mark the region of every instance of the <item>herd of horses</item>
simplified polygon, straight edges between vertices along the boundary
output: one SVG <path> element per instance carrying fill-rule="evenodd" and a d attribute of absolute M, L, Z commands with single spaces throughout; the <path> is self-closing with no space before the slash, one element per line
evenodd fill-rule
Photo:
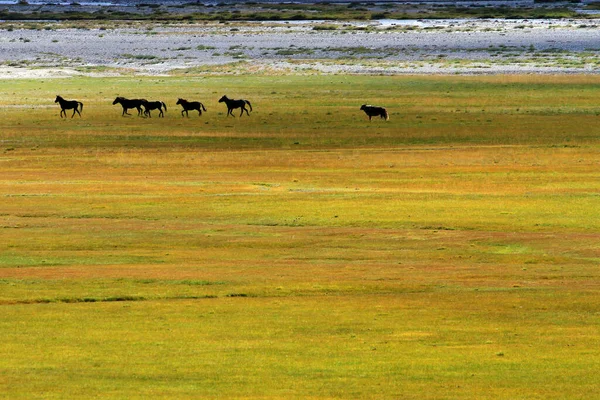
<path fill-rule="evenodd" d="M 155 110 L 159 111 L 158 117 L 164 117 L 164 111 L 168 111 L 165 103 L 161 101 L 149 101 L 145 99 L 128 99 L 124 97 L 116 97 L 112 104 L 114 105 L 119 104 L 123 107 L 122 116 L 129 115 L 128 110 L 137 108 L 138 116 L 151 117 L 151 111 Z M 240 108 L 240 117 L 245 113 L 250 116 L 247 106 L 253 111 L 250 101 L 243 99 L 229 99 L 225 94 L 217 102 L 224 103 L 228 107 L 227 116 L 231 116 L 235 117 L 231 111 Z M 60 117 L 66 117 L 66 110 L 73 110 L 72 119 L 76 113 L 80 116 L 83 109 L 83 103 L 76 100 L 66 100 L 60 96 L 56 96 L 55 103 L 59 103 L 61 108 Z M 203 103 L 196 101 L 189 101 L 179 98 L 176 104 L 182 107 L 181 115 L 185 115 L 189 118 L 189 111 L 197 111 L 200 117 L 203 111 L 207 111 Z M 379 117 L 382 119 L 389 120 L 389 116 L 387 110 L 383 107 L 374 106 L 365 104 L 359 109 L 365 112 L 371 122 L 372 117 Z"/>

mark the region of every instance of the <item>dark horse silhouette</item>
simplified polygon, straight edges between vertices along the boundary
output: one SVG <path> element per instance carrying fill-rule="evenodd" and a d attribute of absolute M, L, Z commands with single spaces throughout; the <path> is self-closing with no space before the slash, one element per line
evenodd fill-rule
<path fill-rule="evenodd" d="M 179 98 L 176 104 L 176 105 L 180 105 L 184 108 L 181 112 L 181 113 L 183 117 L 184 111 L 189 118 L 188 110 L 197 110 L 199 113 L 199 117 L 202 113 L 202 110 L 207 111 L 203 104 L 201 102 L 195 101 L 190 102 L 184 99 Z"/>
<path fill-rule="evenodd" d="M 66 110 L 74 109 L 71 119 L 73 118 L 76 112 L 81 118 L 81 112 L 83 108 L 83 103 L 75 100 L 66 100 L 60 96 L 56 96 L 55 103 L 59 103 L 61 110 L 60 115 L 62 119 L 64 113 L 64 116 L 66 119 Z"/>
<path fill-rule="evenodd" d="M 245 106 L 246 104 L 250 107 L 250 111 L 252 111 L 252 107 L 249 101 L 247 100 L 241 100 L 243 99 L 237 100 L 230 99 L 225 95 L 220 98 L 219 103 L 224 102 L 225 102 L 228 109 L 227 116 L 232 115 L 233 117 L 232 110 L 237 108 L 241 108 L 241 112 L 240 117 L 242 116 L 244 111 L 246 111 L 246 112 L 249 117 L 249 113 Z"/>
<path fill-rule="evenodd" d="M 162 108 L 166 111 L 167 107 L 165 103 L 161 101 L 149 101 L 145 100 L 141 103 L 145 109 L 144 114 L 149 117 L 151 117 L 151 115 L 150 111 L 158 109 L 159 111 L 159 117 L 164 117 L 164 114 Z"/>
<path fill-rule="evenodd" d="M 382 107 L 373 106 L 369 105 L 362 105 L 360 109 L 361 110 L 362 110 L 366 113 L 369 118 L 370 121 L 372 117 L 376 116 L 380 116 L 382 119 L 389 120 L 389 116 L 386 109 Z"/>
<path fill-rule="evenodd" d="M 122 97 L 118 97 L 113 101 L 113 105 L 117 104 L 121 104 L 123 111 L 122 116 L 127 115 L 131 115 L 126 110 L 136 108 L 138 111 L 138 116 L 142 115 L 142 110 L 141 105 L 147 100 L 143 99 L 129 99 Z"/>

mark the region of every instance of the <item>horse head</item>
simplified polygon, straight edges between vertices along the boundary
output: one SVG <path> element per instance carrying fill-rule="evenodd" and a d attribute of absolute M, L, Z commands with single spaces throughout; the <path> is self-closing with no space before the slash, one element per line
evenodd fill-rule
<path fill-rule="evenodd" d="M 228 99 L 226 95 L 223 95 L 219 100 L 218 102 L 220 103 L 223 102 L 227 101 Z"/>
<path fill-rule="evenodd" d="M 187 102 L 186 100 L 179 98 L 178 99 L 176 103 L 176 105 L 179 105 L 185 103 L 183 102 Z"/>
<path fill-rule="evenodd" d="M 114 105 L 118 103 L 120 103 L 123 98 L 121 97 L 116 97 L 112 104 Z"/>
<path fill-rule="evenodd" d="M 55 100 L 55 104 L 56 103 L 60 101 L 64 99 L 59 95 L 57 95 Z"/>

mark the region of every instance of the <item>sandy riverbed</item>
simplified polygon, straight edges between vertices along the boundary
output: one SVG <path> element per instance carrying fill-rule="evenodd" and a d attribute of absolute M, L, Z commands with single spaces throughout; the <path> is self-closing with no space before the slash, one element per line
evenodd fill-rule
<path fill-rule="evenodd" d="M 225 73 L 270 71 L 276 73 L 322 73 L 419 74 L 441 73 L 452 74 L 543 73 L 598 73 L 600 69 L 600 22 L 571 20 L 470 20 L 338 22 L 257 23 L 141 24 L 113 24 L 79 27 L 67 23 L 41 22 L 0 24 L 0 78 L 47 77 L 65 77 L 81 74 L 94 75 L 133 74 L 166 74 L 178 72 Z"/>

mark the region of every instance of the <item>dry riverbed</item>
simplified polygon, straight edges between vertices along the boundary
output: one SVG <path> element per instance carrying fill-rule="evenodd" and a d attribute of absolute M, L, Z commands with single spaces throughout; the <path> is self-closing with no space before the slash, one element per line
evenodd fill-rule
<path fill-rule="evenodd" d="M 600 69 L 600 22 L 593 20 L 383 20 L 364 22 L 330 22 L 312 21 L 290 22 L 209 22 L 187 23 L 123 22 L 0 22 L 0 78 L 39 77 L 61 77 L 82 74 L 88 75 L 263 72 L 280 73 L 432 74 L 565 73 L 597 73 Z"/>

